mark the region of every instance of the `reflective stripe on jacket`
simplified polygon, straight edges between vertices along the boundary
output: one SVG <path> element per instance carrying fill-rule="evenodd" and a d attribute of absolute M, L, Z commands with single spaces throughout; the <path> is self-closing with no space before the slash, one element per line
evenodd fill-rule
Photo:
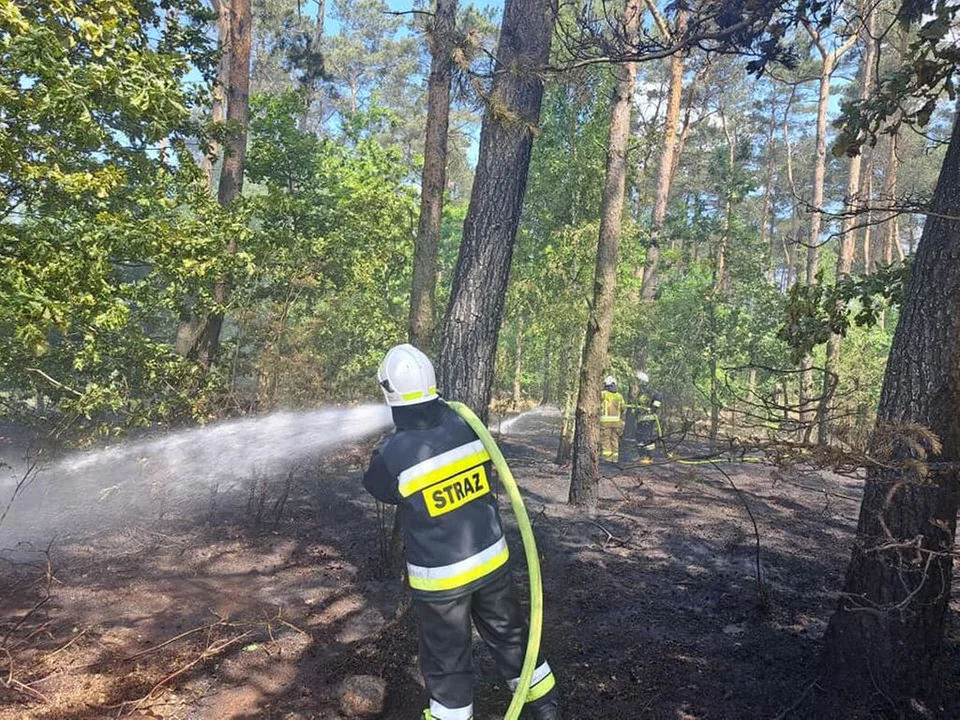
<path fill-rule="evenodd" d="M 620 422 L 624 406 L 624 399 L 621 393 L 602 390 L 602 401 L 600 423 L 615 423 Z"/>
<path fill-rule="evenodd" d="M 427 427 L 399 428 L 379 445 L 364 478 L 364 485 L 377 499 L 401 505 L 408 576 L 414 596 L 426 600 L 445 600 L 469 594 L 505 571 L 509 554 L 500 519 L 492 482 L 490 458 L 476 434 L 453 410 L 441 404 L 436 410 L 434 423 Z"/>

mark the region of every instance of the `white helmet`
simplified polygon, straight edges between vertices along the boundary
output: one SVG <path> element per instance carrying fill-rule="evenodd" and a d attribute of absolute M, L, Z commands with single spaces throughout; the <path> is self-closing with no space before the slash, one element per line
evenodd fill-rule
<path fill-rule="evenodd" d="M 616 379 L 613 375 L 608 375 L 604 381 L 604 387 L 608 387 L 616 385 Z"/>
<path fill-rule="evenodd" d="M 637 371 L 636 376 L 640 383 L 645 384 L 649 382 L 649 377 L 646 372 L 641 371 Z"/>
<path fill-rule="evenodd" d="M 407 406 L 427 402 L 437 398 L 436 379 L 434 367 L 428 357 L 414 346 L 407 343 L 395 346 L 388 351 L 378 371 L 378 381 L 384 393 L 386 403 L 392 407 Z"/>

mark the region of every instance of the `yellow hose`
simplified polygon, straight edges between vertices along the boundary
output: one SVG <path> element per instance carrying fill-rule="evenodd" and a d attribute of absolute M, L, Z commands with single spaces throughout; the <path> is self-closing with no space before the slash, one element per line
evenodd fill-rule
<path fill-rule="evenodd" d="M 530 595 L 530 615 L 528 644 L 519 682 L 503 720 L 517 720 L 524 705 L 538 657 L 542 630 L 542 614 L 543 606 L 542 585 L 538 555 L 533 531 L 515 480 L 499 448 L 485 425 L 470 408 L 459 402 L 447 401 L 448 405 L 463 418 L 478 436 L 489 455 L 502 480 L 519 526 L 529 575 Z"/>

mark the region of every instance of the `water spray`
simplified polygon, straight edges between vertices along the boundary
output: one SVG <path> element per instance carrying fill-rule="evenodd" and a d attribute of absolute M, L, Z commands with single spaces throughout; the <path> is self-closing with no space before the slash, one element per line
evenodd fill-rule
<path fill-rule="evenodd" d="M 219 422 L 206 426 L 168 432 L 93 450 L 75 453 L 40 467 L 34 479 L 14 500 L 13 510 L 0 528 L 0 545 L 64 534 L 83 529 L 85 525 L 98 529 L 118 525 L 162 511 L 160 501 L 179 513 L 205 506 L 216 493 L 240 495 L 251 478 L 276 475 L 296 468 L 345 443 L 356 442 L 388 428 L 392 422 L 389 408 L 379 403 L 351 407 L 327 408 L 301 412 L 280 412 Z M 21 468 L 12 467 L 0 474 L 0 507 L 6 504 Z"/>

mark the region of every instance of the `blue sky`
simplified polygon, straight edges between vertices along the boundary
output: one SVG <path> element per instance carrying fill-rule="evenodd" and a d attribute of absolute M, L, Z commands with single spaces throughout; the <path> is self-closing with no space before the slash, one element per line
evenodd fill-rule
<path fill-rule="evenodd" d="M 334 13 L 330 10 L 328 2 L 327 14 L 325 18 L 325 34 L 337 34 L 339 30 L 339 24 Z M 392 11 L 408 11 L 415 8 L 415 0 L 387 0 L 388 5 Z M 503 0 L 466 0 L 465 4 L 470 4 L 482 9 L 491 8 L 502 9 Z M 303 10 L 312 17 L 316 16 L 317 6 L 315 0 L 308 0 L 304 4 L 310 7 Z M 334 2 L 349 2 L 349 0 L 334 0 Z"/>

